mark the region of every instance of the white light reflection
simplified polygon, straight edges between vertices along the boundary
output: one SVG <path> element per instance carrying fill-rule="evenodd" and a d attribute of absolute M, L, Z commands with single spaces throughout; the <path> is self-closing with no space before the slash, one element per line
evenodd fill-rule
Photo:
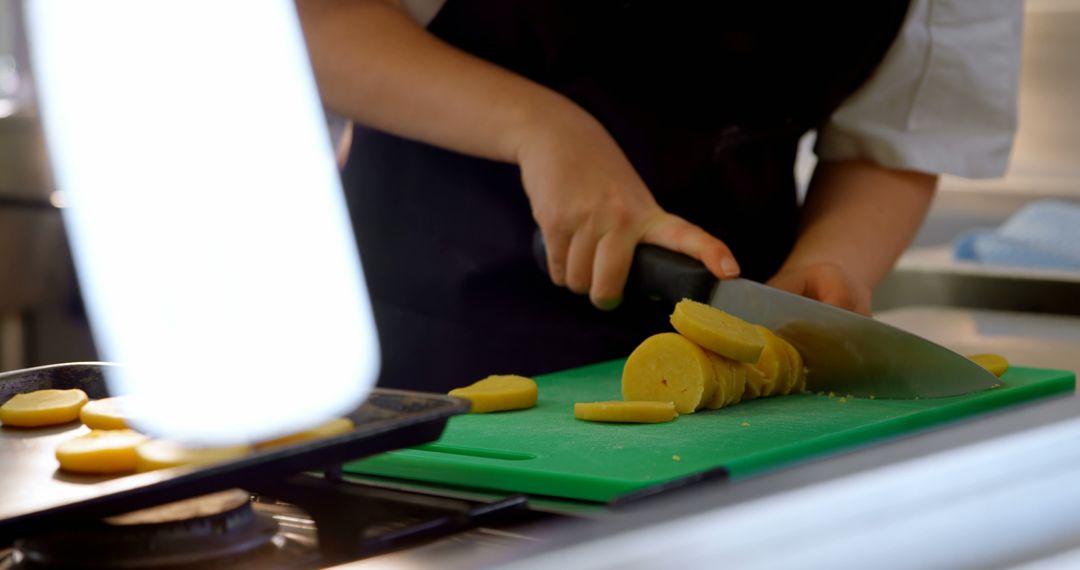
<path fill-rule="evenodd" d="M 197 444 L 227 444 L 279 435 L 354 409 L 375 381 L 378 352 L 367 296 L 319 102 L 292 0 L 28 0 L 27 27 L 47 139 L 58 188 L 64 189 L 63 212 L 97 344 L 104 357 L 125 365 L 109 377 L 111 391 L 142 396 L 141 430 Z"/>

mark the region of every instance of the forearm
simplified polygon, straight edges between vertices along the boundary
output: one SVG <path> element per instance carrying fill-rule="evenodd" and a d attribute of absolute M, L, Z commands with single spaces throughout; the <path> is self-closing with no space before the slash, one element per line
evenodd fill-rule
<path fill-rule="evenodd" d="M 416 24 L 405 11 L 393 2 L 378 0 L 296 0 L 322 97 L 330 110 L 375 128 L 463 153 L 513 163 L 528 127 L 563 120 L 569 115 L 588 120 L 588 115 L 562 96 L 542 86 L 446 44 Z"/>
<path fill-rule="evenodd" d="M 937 183 L 937 176 L 917 172 L 890 170 L 865 161 L 820 162 L 813 177 L 803 209 L 798 239 L 781 272 L 819 264 L 836 264 L 867 289 L 873 289 L 885 276 L 915 235 L 931 203 Z"/>

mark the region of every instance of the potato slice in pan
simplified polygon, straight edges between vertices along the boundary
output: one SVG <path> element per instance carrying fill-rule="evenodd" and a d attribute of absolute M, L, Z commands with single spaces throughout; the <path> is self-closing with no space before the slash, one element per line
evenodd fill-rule
<path fill-rule="evenodd" d="M 336 418 L 312 428 L 299 432 L 287 435 L 271 440 L 261 442 L 256 444 L 256 449 L 265 449 L 325 438 L 350 432 L 355 428 L 354 422 L 348 418 Z"/>
<path fill-rule="evenodd" d="M 117 430 L 129 427 L 124 407 L 130 400 L 124 396 L 104 398 L 90 401 L 80 409 L 79 418 L 88 428 L 103 430 Z"/>
<path fill-rule="evenodd" d="M 115 474 L 135 472 L 137 461 L 136 447 L 148 440 L 146 436 L 129 429 L 94 429 L 87 433 L 65 441 L 56 448 L 55 455 L 62 470 L 78 473 L 93 474 Z"/>
<path fill-rule="evenodd" d="M 24 427 L 39 427 L 63 424 L 78 419 L 80 410 L 88 401 L 87 393 L 79 389 L 43 389 L 30 392 L 17 394 L 0 406 L 0 420 L 5 426 Z"/>
<path fill-rule="evenodd" d="M 136 449 L 137 460 L 136 471 L 141 472 L 187 465 L 194 466 L 203 466 L 239 458 L 251 454 L 253 447 L 248 445 L 209 448 L 189 447 L 164 440 L 150 440 L 139 445 Z"/>

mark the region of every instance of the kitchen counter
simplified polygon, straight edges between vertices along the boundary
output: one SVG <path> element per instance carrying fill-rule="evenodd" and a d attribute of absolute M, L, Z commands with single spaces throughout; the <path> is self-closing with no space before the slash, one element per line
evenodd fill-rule
<path fill-rule="evenodd" d="M 1036 367 L 1080 371 L 1080 317 L 947 307 L 918 306 L 884 311 L 876 316 L 879 320 L 926 338 L 962 354 L 995 353 L 1006 357 L 1012 364 Z"/>
<path fill-rule="evenodd" d="M 1080 399 L 1069 397 L 1029 405 L 733 483 L 704 483 L 592 522 L 563 519 L 531 527 L 498 529 L 497 537 L 477 534 L 349 564 L 348 568 L 468 568 L 507 567 L 644 568 L 698 565 L 724 560 L 741 567 L 765 568 L 804 567 L 854 568 L 863 567 L 1002 567 L 1048 559 L 1080 559 L 1080 515 L 1080 487 L 1058 484 L 1080 474 Z M 876 318 L 964 353 L 997 352 L 1022 365 L 1080 370 L 1080 318 L 925 306 L 883 311 Z"/>

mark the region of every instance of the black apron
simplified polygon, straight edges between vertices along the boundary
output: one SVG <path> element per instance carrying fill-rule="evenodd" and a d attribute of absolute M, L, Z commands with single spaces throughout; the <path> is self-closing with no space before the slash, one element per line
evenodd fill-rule
<path fill-rule="evenodd" d="M 693 2 L 449 0 L 428 28 L 443 40 L 567 95 L 607 127 L 663 208 L 701 226 L 731 247 L 746 277 L 762 281 L 775 273 L 793 245 L 798 218 L 793 167 L 799 137 L 824 122 L 841 102 L 870 75 L 895 37 L 906 12 L 907 0 L 782 4 L 750 2 Z M 382 386 L 441 391 L 496 373 L 537 374 L 625 356 L 645 337 L 668 329 L 669 307 L 643 299 L 627 298 L 619 309 L 608 313 L 593 309 L 587 298 L 553 286 L 531 258 L 530 244 L 535 228 L 517 167 L 458 154 L 357 126 L 344 180 L 383 349 Z"/>

